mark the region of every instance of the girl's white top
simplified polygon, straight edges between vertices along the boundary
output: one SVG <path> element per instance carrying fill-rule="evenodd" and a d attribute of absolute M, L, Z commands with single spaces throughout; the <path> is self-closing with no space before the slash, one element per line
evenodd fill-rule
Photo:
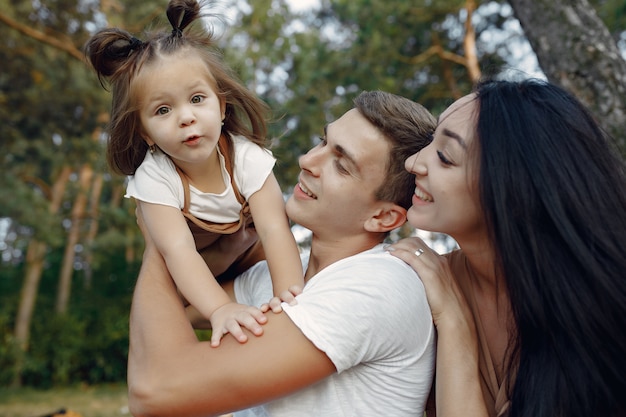
<path fill-rule="evenodd" d="M 125 197 L 155 204 L 160 204 L 182 209 L 184 205 L 184 191 L 182 182 L 171 159 L 158 149 L 155 153 L 147 152 L 145 159 L 136 171 L 135 175 L 128 178 L 127 191 Z M 234 165 L 233 170 L 235 181 L 240 192 L 247 202 L 248 198 L 261 188 L 274 167 L 275 159 L 269 150 L 265 149 L 242 137 L 232 137 L 234 145 Z M 225 190 L 220 194 L 202 192 L 190 184 L 190 212 L 197 218 L 217 223 L 228 223 L 238 221 L 241 205 L 237 200 L 231 184 L 231 178 L 226 169 L 224 157 L 218 150 Z"/>

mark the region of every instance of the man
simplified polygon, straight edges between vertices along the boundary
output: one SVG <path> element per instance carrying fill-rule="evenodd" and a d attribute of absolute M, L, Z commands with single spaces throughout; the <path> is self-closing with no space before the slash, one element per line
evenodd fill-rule
<path fill-rule="evenodd" d="M 128 378 L 131 410 L 135 416 L 152 415 L 174 416 L 213 415 L 264 404 L 255 410 L 260 415 L 283 416 L 421 416 L 431 385 L 434 363 L 434 329 L 422 284 L 411 268 L 385 252 L 381 244 L 390 231 L 404 224 L 413 189 L 413 177 L 404 170 L 404 160 L 427 144 L 436 122 L 423 107 L 406 99 L 383 92 L 366 92 L 357 97 L 354 108 L 326 127 L 323 141 L 299 159 L 301 174 L 292 196 L 287 203 L 287 213 L 292 220 L 312 231 L 311 252 L 306 266 L 305 287 L 294 305 L 283 304 L 284 313 L 268 315 L 260 336 L 249 336 L 247 343 L 239 344 L 230 336 L 223 338 L 221 347 L 213 348 L 197 340 L 164 263 L 148 241 L 138 281 L 132 306 Z M 266 264 L 260 262 L 235 282 L 238 301 L 254 304 L 266 302 L 271 294 Z"/>

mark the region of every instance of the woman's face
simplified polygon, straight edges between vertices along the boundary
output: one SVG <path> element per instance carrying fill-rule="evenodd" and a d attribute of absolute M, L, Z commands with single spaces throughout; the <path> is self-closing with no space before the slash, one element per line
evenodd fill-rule
<path fill-rule="evenodd" d="M 442 113 L 439 119 L 432 143 L 406 160 L 405 166 L 408 171 L 416 175 L 416 188 L 407 217 L 410 224 L 419 229 L 444 233 L 450 235 L 458 241 L 484 231 L 483 217 L 479 206 L 477 188 L 478 164 L 473 157 L 478 154 L 476 149 L 477 143 L 470 146 L 475 139 L 475 131 L 478 103 L 473 93 L 458 100 Z"/>

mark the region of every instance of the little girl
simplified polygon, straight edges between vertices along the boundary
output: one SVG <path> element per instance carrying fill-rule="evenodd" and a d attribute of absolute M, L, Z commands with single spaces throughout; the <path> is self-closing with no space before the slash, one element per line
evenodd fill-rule
<path fill-rule="evenodd" d="M 294 285 L 303 286 L 303 273 L 298 249 L 288 223 L 281 190 L 272 172 L 275 159 L 263 146 L 266 132 L 265 117 L 267 106 L 237 81 L 213 47 L 213 33 L 205 31 L 191 33 L 188 26 L 201 17 L 199 4 L 194 0 L 170 0 L 166 14 L 174 30 L 150 34 L 143 42 L 122 29 L 104 29 L 93 36 L 86 45 L 86 53 L 103 86 L 106 79 L 111 86 L 113 95 L 107 159 L 114 172 L 130 176 L 126 196 L 135 198 L 147 231 L 156 244 L 182 296 L 210 322 L 213 330 L 211 345 L 218 346 L 222 336 L 229 332 L 243 343 L 247 339 L 239 325 L 260 334 L 259 327 L 266 319 L 260 310 L 232 302 L 207 265 L 211 247 L 222 234 L 231 234 L 243 227 L 251 227 L 252 218 L 262 246 L 256 245 L 239 257 L 237 264 L 230 267 L 229 272 L 240 272 L 266 256 L 272 276 L 274 295 L 290 299 L 288 289 Z"/>

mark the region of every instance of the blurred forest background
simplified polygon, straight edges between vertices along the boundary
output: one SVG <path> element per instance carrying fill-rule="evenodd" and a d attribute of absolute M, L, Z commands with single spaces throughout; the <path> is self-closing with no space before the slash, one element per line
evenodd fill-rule
<path fill-rule="evenodd" d="M 141 39 L 144 28 L 165 23 L 166 0 L 0 0 L 0 266 L 0 386 L 31 386 L 44 388 L 78 383 L 93 384 L 125 381 L 130 300 L 142 253 L 142 240 L 135 223 L 133 203 L 124 198 L 124 178 L 110 175 L 105 163 L 104 149 L 110 97 L 86 65 L 81 48 L 93 32 L 106 26 L 124 27 Z M 299 0 L 221 0 L 216 10 L 227 17 L 227 23 L 219 26 L 221 50 L 244 82 L 273 108 L 275 121 L 271 126 L 273 150 L 280 162 L 275 170 L 284 192 L 288 194 L 298 175 L 297 158 L 315 144 L 324 124 L 343 114 L 360 91 L 379 89 L 409 97 L 430 109 L 436 116 L 455 99 L 469 92 L 474 82 L 483 76 L 507 69 L 516 77 L 535 75 L 554 81 L 578 95 L 592 110 L 626 155 L 626 3 L 622 0 L 525 0 L 495 1 L 461 0 L 319 0 L 312 9 L 303 9 Z"/>

